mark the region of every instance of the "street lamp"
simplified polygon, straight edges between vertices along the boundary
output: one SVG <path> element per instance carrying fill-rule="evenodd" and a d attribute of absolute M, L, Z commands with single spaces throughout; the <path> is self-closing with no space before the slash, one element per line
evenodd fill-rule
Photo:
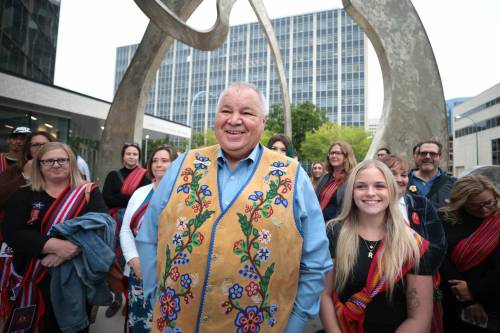
<path fill-rule="evenodd" d="M 475 130 L 476 149 L 476 164 L 478 167 L 479 163 L 479 159 L 478 144 L 478 128 L 479 128 L 477 124 L 471 117 L 467 116 L 464 116 L 459 115 L 455 116 L 455 119 L 459 119 L 466 118 L 470 120 L 474 124 Z"/>
<path fill-rule="evenodd" d="M 144 157 L 145 157 L 144 159 L 146 163 L 147 164 L 148 146 L 148 140 L 150 136 L 149 135 L 145 135 L 145 152 Z"/>
<path fill-rule="evenodd" d="M 190 128 L 191 126 L 191 132 L 193 129 L 193 124 L 194 106 L 196 99 L 203 95 L 204 94 L 215 96 L 217 96 L 213 94 L 208 91 L 204 90 L 196 93 L 193 97 L 190 108 L 188 111 L 188 121 Z M 189 139 L 189 149 L 191 149 L 192 145 L 192 132 L 191 135 Z"/>

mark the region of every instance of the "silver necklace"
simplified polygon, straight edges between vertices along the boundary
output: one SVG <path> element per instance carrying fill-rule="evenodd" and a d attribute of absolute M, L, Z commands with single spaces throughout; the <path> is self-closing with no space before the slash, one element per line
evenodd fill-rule
<path fill-rule="evenodd" d="M 373 252 L 377 246 L 380 240 L 376 241 L 366 241 L 364 238 L 363 240 L 368 250 L 368 258 L 373 258 Z"/>

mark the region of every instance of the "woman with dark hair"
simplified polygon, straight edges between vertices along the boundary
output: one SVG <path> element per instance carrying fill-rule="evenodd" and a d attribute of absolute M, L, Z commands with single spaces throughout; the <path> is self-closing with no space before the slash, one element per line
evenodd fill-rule
<path fill-rule="evenodd" d="M 320 317 L 327 332 L 368 332 L 378 333 L 401 332 L 430 332 L 432 312 L 432 278 L 426 262 L 428 242 L 405 223 L 399 205 L 397 184 L 386 165 L 376 160 L 364 160 L 353 169 L 347 180 L 342 211 L 339 216 L 327 224 L 327 232 L 330 242 L 330 251 L 335 263 L 334 270 L 327 273 L 325 280 L 326 286 L 321 298 Z"/>
<path fill-rule="evenodd" d="M 276 134 L 270 138 L 266 147 L 272 150 L 292 158 L 296 155 L 291 141 L 286 135 L 282 134 Z"/>
<path fill-rule="evenodd" d="M 115 266 L 118 271 L 123 269 L 125 263 L 119 245 L 119 234 L 125 210 L 130 199 L 135 190 L 150 183 L 150 181 L 147 177 L 147 170 L 140 166 L 141 150 L 138 144 L 134 143 L 125 143 L 122 148 L 121 153 L 123 167 L 118 170 L 111 171 L 106 177 L 103 189 L 103 196 L 112 216 L 115 220 L 117 224 L 117 262 Z M 122 303 L 122 299 L 121 292 L 117 292 L 123 288 L 113 288 L 115 292 L 115 300 L 106 311 L 106 316 L 111 317 L 118 311 Z M 121 277 L 121 271 L 117 274 Z"/>
<path fill-rule="evenodd" d="M 147 164 L 148 175 L 152 183 L 139 188 L 135 191 L 130 199 L 124 216 L 123 223 L 120 233 L 120 238 L 121 248 L 127 265 L 124 273 L 128 278 L 128 290 L 127 325 L 130 331 L 135 333 L 144 332 L 150 332 L 152 325 L 152 306 L 149 300 L 144 299 L 141 268 L 141 263 L 135 243 L 135 238 L 139 231 L 143 221 L 144 215 L 154 192 L 158 186 L 168 168 L 172 162 L 177 156 L 175 149 L 169 146 L 162 145 L 154 149 Z"/>
<path fill-rule="evenodd" d="M 316 193 L 318 197 L 325 221 L 327 221 L 337 216 L 339 213 L 341 202 L 341 196 L 339 190 L 345 182 L 350 172 L 355 166 L 357 162 L 352 149 L 351 145 L 343 141 L 335 141 L 329 148 L 326 158 L 326 169 L 327 173 L 320 179 L 316 189 Z"/>
<path fill-rule="evenodd" d="M 25 184 L 31 178 L 31 160 L 39 149 L 46 143 L 56 141 L 49 133 L 43 131 L 39 131 L 28 134 L 25 141 L 22 149 L 20 158 L 18 159 L 16 163 L 8 167 L 0 176 L 0 187 L 3 191 L 0 191 L 0 207 L 3 207 L 9 198 L 20 186 Z"/>
<path fill-rule="evenodd" d="M 442 278 L 445 332 L 483 332 L 500 331 L 500 296 L 498 286 L 500 279 L 500 249 L 499 245 L 500 231 L 500 209 L 499 205 L 500 193 L 493 183 L 486 177 L 479 175 L 470 175 L 458 179 L 452 189 L 448 204 L 441 209 L 446 221 L 444 225 L 448 244 L 448 252 L 441 269 Z"/>
<path fill-rule="evenodd" d="M 88 288 L 72 289 L 68 280 L 80 279 L 88 273 L 88 260 L 98 257 L 100 263 L 111 265 L 113 257 L 113 249 L 102 246 L 92 249 L 92 256 L 87 252 L 83 241 L 92 230 L 89 226 L 86 236 L 77 244 L 53 233 L 55 229 L 66 228 L 81 216 L 89 212 L 107 213 L 107 209 L 97 185 L 83 181 L 77 168 L 75 155 L 66 144 L 55 142 L 44 144 L 34 156 L 32 166 L 32 175 L 30 185 L 21 188 L 14 193 L 8 201 L 3 228 L 6 243 L 14 249 L 13 257 L 14 277 L 18 277 L 16 298 L 9 316 L 10 320 L 6 324 L 12 331 L 35 332 L 60 332 L 65 328 L 71 327 L 73 332 L 88 330 L 88 301 L 92 301 L 97 294 L 105 297 L 110 296 L 105 284 L 101 285 L 105 289 L 93 289 L 93 295 L 87 293 L 97 282 L 88 280 L 84 282 Z M 79 259 L 80 274 L 69 274 L 67 268 L 77 264 L 62 265 L 78 256 L 82 251 L 85 255 Z M 112 234 L 115 225 L 106 213 L 102 222 L 109 226 L 108 233 Z M 65 269 L 68 274 L 64 279 L 65 283 L 60 282 L 62 271 L 56 271 L 56 268 Z M 105 281 L 105 268 L 100 276 L 96 271 L 94 279 Z M 64 295 L 71 290 L 72 297 L 59 297 L 54 301 L 54 295 Z"/>
<path fill-rule="evenodd" d="M 398 186 L 398 191 L 399 205 L 405 221 L 410 227 L 429 242 L 429 251 L 428 256 L 429 267 L 433 274 L 434 294 L 433 319 L 431 329 L 432 333 L 443 332 L 442 311 L 439 286 L 440 281 L 439 269 L 446 253 L 446 239 L 442 223 L 434 206 L 423 196 L 418 195 L 411 191 L 407 191 L 409 178 L 409 165 L 407 161 L 397 156 L 389 154 L 380 160 L 389 167 L 395 179 Z"/>

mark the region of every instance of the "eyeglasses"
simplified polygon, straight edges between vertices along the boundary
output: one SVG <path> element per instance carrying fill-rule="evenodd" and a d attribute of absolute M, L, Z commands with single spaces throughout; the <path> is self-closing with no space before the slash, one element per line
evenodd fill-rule
<path fill-rule="evenodd" d="M 331 156 L 333 156 L 338 155 L 336 156 L 344 155 L 344 153 L 340 151 L 330 151 L 328 155 Z"/>
<path fill-rule="evenodd" d="M 432 157 L 433 159 L 438 157 L 439 155 L 439 153 L 433 152 L 426 152 L 422 151 L 418 153 L 419 157 L 424 158 L 428 156 L 426 155 L 430 155 L 431 159 Z"/>
<path fill-rule="evenodd" d="M 29 145 L 33 148 L 38 148 L 44 145 L 46 143 L 33 143 Z"/>
<path fill-rule="evenodd" d="M 57 162 L 59 166 L 64 166 L 69 162 L 69 158 L 60 158 L 58 159 L 53 159 L 41 160 L 39 161 L 42 166 L 48 166 L 53 167 L 55 164 Z"/>
<path fill-rule="evenodd" d="M 492 199 L 481 203 L 476 203 L 468 204 L 468 205 L 470 208 L 479 210 L 484 208 L 489 209 L 490 209 L 496 206 L 497 205 L 497 201 L 496 199 Z"/>

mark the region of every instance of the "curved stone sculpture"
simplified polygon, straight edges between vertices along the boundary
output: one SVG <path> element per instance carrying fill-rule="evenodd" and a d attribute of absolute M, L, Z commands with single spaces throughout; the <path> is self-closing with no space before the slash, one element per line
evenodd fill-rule
<path fill-rule="evenodd" d="M 277 73 L 280 84 L 280 89 L 283 101 L 284 119 L 284 134 L 290 138 L 292 138 L 292 129 L 291 110 L 290 99 L 286 77 L 283 60 L 282 59 L 278 41 L 275 34 L 270 20 L 262 0 L 249 0 L 250 3 L 259 21 L 261 27 L 266 37 L 276 65 Z"/>
<path fill-rule="evenodd" d="M 178 17 L 169 7 L 159 0 L 133 0 L 157 27 L 169 35 L 185 44 L 205 51 L 212 50 L 222 45 L 227 35 L 229 27 L 229 17 L 232 7 L 237 0 L 218 0 L 216 5 L 217 11 L 217 18 L 215 24 L 207 31 L 202 31 L 196 30 L 188 26 L 183 19 Z M 177 1 L 170 1 L 175 3 Z"/>
<path fill-rule="evenodd" d="M 207 31 L 201 31 L 191 28 L 165 5 L 159 0 L 135 0 L 136 3 L 151 20 L 154 23 L 162 30 L 187 45 L 203 50 L 212 50 L 222 45 L 227 35 L 229 24 L 229 16 L 232 8 L 236 0 L 217 0 L 217 19 L 214 25 Z M 262 0 L 249 0 L 250 3 L 257 17 L 266 37 L 272 53 L 276 66 L 284 106 L 285 134 L 291 138 L 292 134 L 291 110 L 290 99 L 283 61 L 281 55 L 278 42 L 273 29 L 272 24 Z"/>
<path fill-rule="evenodd" d="M 424 28 L 417 13 L 410 0 L 343 0 L 343 4 L 347 12 L 362 28 L 372 43 L 377 54 L 382 70 L 384 89 L 384 103 L 381 121 L 384 125 L 379 128 L 366 157 L 373 158 L 378 147 L 388 147 L 394 153 L 411 161 L 412 147 L 419 141 L 432 138 L 443 144 L 443 166 L 447 165 L 448 155 L 448 141 L 447 118 L 442 85 L 436 61 L 429 41 Z"/>
<path fill-rule="evenodd" d="M 143 125 L 144 111 L 152 81 L 164 57 L 167 48 L 172 44 L 174 40 L 150 22 L 134 56 L 117 90 L 106 120 L 99 147 L 97 168 L 95 181 L 102 185 L 107 172 L 118 168 L 121 164 L 120 151 L 124 142 L 141 142 Z M 190 0 L 181 2 L 175 1 L 172 7 L 180 18 L 187 19 L 203 0 Z"/>
<path fill-rule="evenodd" d="M 482 175 L 490 179 L 495 185 L 499 190 L 500 188 L 500 166 L 494 165 L 486 165 L 484 166 L 477 166 L 466 170 L 459 175 L 459 178 L 469 175 Z"/>

